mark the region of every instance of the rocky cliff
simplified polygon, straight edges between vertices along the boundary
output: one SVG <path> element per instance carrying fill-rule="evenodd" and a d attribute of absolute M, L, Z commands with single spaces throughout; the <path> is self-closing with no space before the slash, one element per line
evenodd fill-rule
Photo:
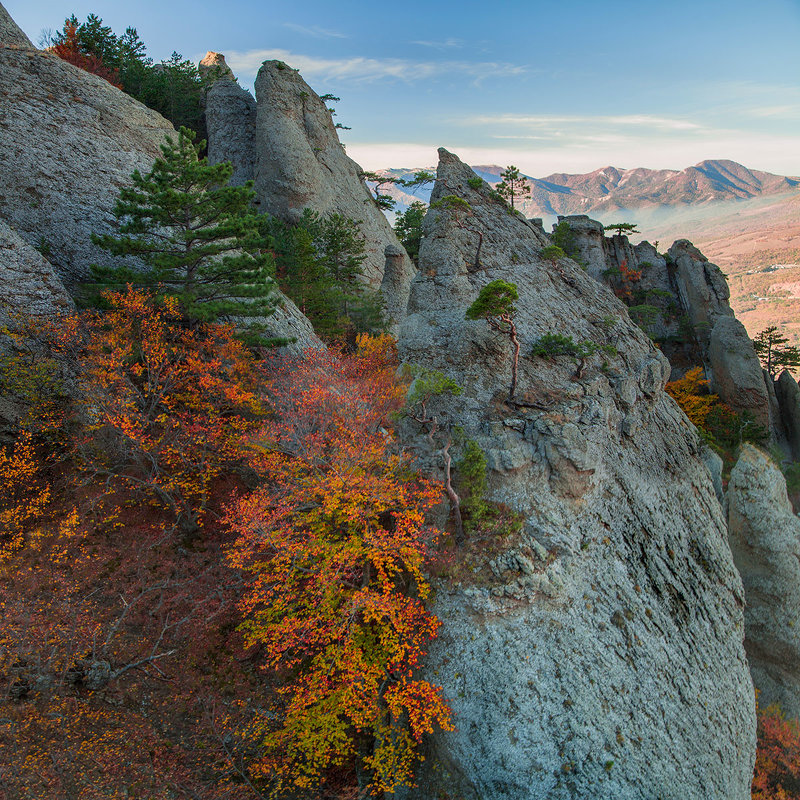
<path fill-rule="evenodd" d="M 800 554 L 800 524 L 787 497 L 785 479 L 769 456 L 752 446 L 746 444 L 732 472 L 725 501 L 731 546 L 735 562 L 744 583 L 746 605 L 745 614 L 745 645 L 755 686 L 760 692 L 759 703 L 762 708 L 778 702 L 788 717 L 800 718 Z"/>
<path fill-rule="evenodd" d="M 523 535 L 475 568 L 475 577 L 441 585 L 433 609 L 444 622 L 426 670 L 442 684 L 457 719 L 457 732 L 435 736 L 416 797 L 457 796 L 484 800 L 585 797 L 747 799 L 754 753 L 754 699 L 743 647 L 743 593 L 728 547 L 721 509 L 691 426 L 663 389 L 671 368 L 664 357 L 631 321 L 619 299 L 570 260 L 544 261 L 539 254 L 546 239 L 530 224 L 493 199 L 487 185 L 473 189 L 474 174 L 452 154 L 441 150 L 433 201 L 453 193 L 470 203 L 469 231 L 459 225 L 458 210 L 434 209 L 427 215 L 419 268 L 398 342 L 403 360 L 445 372 L 465 389 L 455 402 L 442 398 L 433 413 L 460 426 L 487 452 L 492 498 L 524 515 Z M 497 277 L 516 283 L 520 296 L 516 318 L 522 345 L 517 403 L 507 403 L 511 355 L 510 344 L 481 321 L 465 321 L 465 312 L 484 284 Z M 575 359 L 531 357 L 532 343 L 549 332 L 616 348 L 616 356 L 595 356 L 580 368 Z M 425 464 L 436 465 L 422 432 L 409 423 L 405 438 Z M 485 234 L 476 268 L 477 230 Z"/>
<path fill-rule="evenodd" d="M 87 276 L 90 264 L 102 262 L 108 255 L 90 242 L 91 233 L 110 232 L 111 212 L 121 186 L 128 183 L 134 169 L 149 170 L 166 135 L 175 133 L 173 127 L 162 117 L 102 79 L 70 65 L 54 55 L 37 50 L 0 46 L 0 218 L 7 220 L 28 243 L 43 250 L 68 288 Z"/>
<path fill-rule="evenodd" d="M 207 97 L 207 121 L 210 159 L 230 160 L 234 163 L 236 183 L 255 177 L 259 209 L 289 222 L 297 222 L 306 207 L 324 215 L 335 212 L 359 221 L 366 245 L 365 277 L 372 286 L 382 289 L 390 319 L 397 323 L 404 313 L 415 268 L 397 239 L 385 216 L 376 205 L 361 175 L 361 168 L 347 156 L 338 138 L 331 114 L 324 102 L 294 69 L 280 61 L 267 61 L 261 68 L 256 83 L 256 101 L 236 84 L 224 79 L 214 83 Z M 388 266 L 391 275 L 384 281 Z"/>

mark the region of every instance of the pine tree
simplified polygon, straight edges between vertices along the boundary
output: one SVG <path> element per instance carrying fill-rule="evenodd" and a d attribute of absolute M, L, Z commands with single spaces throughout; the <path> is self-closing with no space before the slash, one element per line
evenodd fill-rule
<path fill-rule="evenodd" d="M 501 182 L 497 185 L 496 190 L 504 199 L 508 201 L 513 210 L 515 207 L 515 198 L 523 199 L 530 196 L 531 190 L 524 176 L 522 176 L 518 168 L 510 165 L 501 174 Z"/>
<path fill-rule="evenodd" d="M 770 326 L 757 335 L 753 341 L 755 352 L 759 357 L 764 368 L 773 379 L 784 369 L 792 370 L 800 367 L 800 349 L 794 346 L 789 345 L 787 337 L 778 332 L 777 326 Z"/>
<path fill-rule="evenodd" d="M 405 212 L 396 212 L 396 219 L 394 227 L 395 232 L 415 265 L 418 265 L 420 247 L 422 236 L 422 223 L 427 211 L 427 205 L 420 201 L 414 200 Z"/>
<path fill-rule="evenodd" d="M 117 257 L 133 256 L 146 264 L 149 270 L 138 271 L 128 266 L 94 266 L 93 271 L 96 282 L 94 288 L 120 287 L 127 283 L 178 298 L 183 315 L 190 321 L 234 320 L 241 326 L 242 320 L 268 316 L 274 308 L 273 287 L 273 257 L 259 231 L 257 216 L 252 206 L 253 197 L 252 182 L 240 187 L 227 186 L 233 169 L 229 163 L 210 165 L 197 154 L 204 143 L 194 145 L 195 133 L 183 127 L 176 142 L 168 138 L 150 172 L 143 176 L 137 169 L 132 176 L 132 185 L 123 187 L 114 210 L 119 235 L 93 235 L 93 241 Z M 253 343 L 267 343 L 257 335 L 264 326 L 251 322 L 247 327 Z"/>

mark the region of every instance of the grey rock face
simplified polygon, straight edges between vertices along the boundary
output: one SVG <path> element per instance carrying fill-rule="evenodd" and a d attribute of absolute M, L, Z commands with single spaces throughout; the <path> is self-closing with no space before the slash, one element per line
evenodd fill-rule
<path fill-rule="evenodd" d="M 792 375 L 785 369 L 774 384 L 769 375 L 765 373 L 765 379 L 770 385 L 774 385 L 774 389 L 779 407 L 780 418 L 784 427 L 792 459 L 800 461 L 800 388 Z"/>
<path fill-rule="evenodd" d="M 279 293 L 280 300 L 273 313 L 263 321 L 267 327 L 264 335 L 268 337 L 291 340 L 283 349 L 289 354 L 301 354 L 305 350 L 311 348 L 324 348 L 324 344 L 317 336 L 310 322 L 290 299 L 281 293 Z"/>
<path fill-rule="evenodd" d="M 614 295 L 568 259 L 553 266 L 538 255 L 544 243 L 535 229 L 467 182 L 474 174 L 454 156 L 442 150 L 434 198 L 454 193 L 471 203 L 470 227 L 485 233 L 479 269 L 473 268 L 477 234 L 459 227 L 451 211 L 433 209 L 427 214 L 419 268 L 398 342 L 403 360 L 445 372 L 465 389 L 457 399 L 440 398 L 428 411 L 463 428 L 487 453 L 491 497 L 525 516 L 523 534 L 487 559 L 487 579 L 439 586 L 433 609 L 443 623 L 425 669 L 452 704 L 457 731 L 434 735 L 414 798 L 454 796 L 475 800 L 711 798 L 749 799 L 755 743 L 754 695 L 743 648 L 742 586 L 730 555 L 721 508 L 689 422 L 662 389 L 670 373 L 667 361 L 631 321 Z M 507 403 L 512 348 L 482 321 L 465 321 L 465 312 L 484 284 L 498 277 L 516 283 L 520 294 L 516 319 L 522 345 L 516 406 Z M 571 358 L 542 359 L 530 356 L 532 341 L 549 332 L 616 346 L 617 356 L 594 356 L 580 372 Z M 404 438 L 425 464 L 434 464 L 424 435 L 409 422 Z"/>
<path fill-rule="evenodd" d="M 8 46 L 18 48 L 34 50 L 35 48 L 27 36 L 17 25 L 5 9 L 0 3 L 0 46 Z"/>
<path fill-rule="evenodd" d="M 711 370 L 712 386 L 715 392 L 738 413 L 750 412 L 757 423 L 770 430 L 769 395 L 763 377 L 761 365 L 742 322 L 731 316 L 720 316 L 716 321 L 712 329 L 708 348 L 708 358 Z"/>
<path fill-rule="evenodd" d="M 0 309 L 29 315 L 47 317 L 71 310 L 74 306 L 72 300 L 51 265 L 42 254 L 29 245 L 6 223 L 0 220 Z"/>
<path fill-rule="evenodd" d="M 558 222 L 567 222 L 573 237 L 572 242 L 577 252 L 578 259 L 586 265 L 587 272 L 597 280 L 602 280 L 603 272 L 608 268 L 604 246 L 605 235 L 603 225 L 599 222 L 590 218 L 586 215 L 558 216 Z"/>
<path fill-rule="evenodd" d="M 370 193 L 360 175 L 360 167 L 346 155 L 337 135 L 331 115 L 324 103 L 295 70 L 278 61 L 267 61 L 260 69 L 256 83 L 256 95 L 258 103 L 256 138 L 257 161 L 256 188 L 261 210 L 290 222 L 296 222 L 306 207 L 323 214 L 335 212 L 360 221 L 367 247 L 367 258 L 363 265 L 366 277 L 376 289 L 380 286 L 384 272 L 386 246 L 401 247 L 386 218 L 373 201 Z M 407 287 L 416 270 L 406 254 L 403 260 L 402 281 Z"/>
<path fill-rule="evenodd" d="M 12 317 L 17 314 L 36 317 L 50 318 L 72 311 L 74 306 L 72 301 L 50 263 L 5 223 L 0 220 L 0 327 L 12 323 Z M 0 442 L 9 441 L 16 433 L 16 424 L 25 406 L 18 397 L 7 391 L 0 381 Z M 0 358 L 12 353 L 15 348 L 23 347 L 28 351 L 37 351 L 39 346 L 35 341 L 27 339 L 23 342 L 15 341 L 0 333 Z"/>
<path fill-rule="evenodd" d="M 208 82 L 220 80 L 226 80 L 235 81 L 235 77 L 232 71 L 226 62 L 223 54 L 209 50 L 198 65 L 198 72 L 203 79 Z"/>
<path fill-rule="evenodd" d="M 778 702 L 789 717 L 800 717 L 800 534 L 800 521 L 794 514 L 787 496 L 785 481 L 780 471 L 766 454 L 746 444 L 731 474 L 726 500 L 729 535 L 735 563 L 743 581 L 745 594 L 745 644 L 755 687 L 761 691 L 759 702 L 762 707 Z"/>
<path fill-rule="evenodd" d="M 100 78 L 72 66 L 50 53 L 1 47 L 0 52 L 0 218 L 8 221 L 29 244 L 46 248 L 53 266 L 67 287 L 86 277 L 91 263 L 102 263 L 108 254 L 91 244 L 90 233 L 110 232 L 113 207 L 121 186 L 127 184 L 134 169 L 149 170 L 166 135 L 176 133 L 165 119 Z"/>
<path fill-rule="evenodd" d="M 220 79 L 213 83 L 206 95 L 205 117 L 208 134 L 208 153 L 209 163 L 214 164 L 230 161 L 234 169 L 230 184 L 239 187 L 249 180 L 255 180 L 256 163 L 255 156 L 256 110 L 256 102 L 250 93 L 238 85 L 234 80 Z"/>

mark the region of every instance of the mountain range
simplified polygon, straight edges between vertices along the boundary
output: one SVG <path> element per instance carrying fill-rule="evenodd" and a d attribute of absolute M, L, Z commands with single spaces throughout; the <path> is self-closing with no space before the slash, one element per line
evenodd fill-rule
<path fill-rule="evenodd" d="M 800 178 L 778 175 L 748 168 L 734 161 L 717 159 L 706 160 L 682 170 L 622 169 L 606 166 L 585 174 L 556 173 L 540 178 L 525 176 L 531 191 L 530 196 L 517 204 L 528 217 L 551 217 L 583 213 L 596 216 L 622 210 L 652 209 L 674 206 L 694 206 L 734 200 L 748 200 L 759 197 L 794 193 L 800 185 Z M 391 187 L 385 192 L 395 198 L 401 210 L 415 199 L 427 200 L 429 188 L 410 193 L 398 187 Z M 498 184 L 503 167 L 496 165 L 475 165 L 471 168 L 490 184 Z M 418 170 L 400 169 L 385 169 L 378 174 L 405 179 L 410 178 Z"/>

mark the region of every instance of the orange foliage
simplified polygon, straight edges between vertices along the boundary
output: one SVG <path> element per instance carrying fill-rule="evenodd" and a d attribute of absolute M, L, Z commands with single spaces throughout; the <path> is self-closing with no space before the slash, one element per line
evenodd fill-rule
<path fill-rule="evenodd" d="M 617 297 L 624 300 L 632 298 L 633 288 L 633 284 L 637 282 L 642 278 L 642 271 L 633 270 L 628 267 L 627 258 L 620 263 L 618 275 L 615 284 L 612 288 Z"/>
<path fill-rule="evenodd" d="M 758 742 L 754 777 L 752 785 L 752 800 L 800 800 L 800 727 L 796 720 L 787 720 L 778 706 L 774 705 L 758 712 Z"/>
<path fill-rule="evenodd" d="M 82 52 L 78 43 L 77 26 L 73 23 L 67 21 L 64 28 L 64 41 L 53 46 L 50 50 L 67 62 L 83 70 L 101 77 L 119 89 L 123 88 L 120 82 L 118 69 L 105 66 L 102 60 L 96 56 Z"/>
<path fill-rule="evenodd" d="M 43 484 L 39 474 L 39 468 L 30 433 L 23 430 L 14 445 L 7 451 L 0 449 L 0 563 L 7 560 L 24 542 L 24 532 L 28 523 L 40 516 L 50 497 L 50 488 Z"/>
<path fill-rule="evenodd" d="M 112 307 L 111 311 L 85 315 L 86 337 L 82 382 L 84 393 L 83 402 L 92 417 L 78 451 L 85 468 L 99 475 L 112 477 L 153 494 L 189 530 L 195 529 L 204 516 L 211 482 L 245 455 L 243 435 L 258 426 L 262 407 L 253 387 L 254 358 L 235 336 L 232 328 L 219 325 L 199 325 L 188 328 L 180 318 L 176 298 L 157 299 L 129 287 L 126 293 L 105 293 Z"/>
<path fill-rule="evenodd" d="M 386 340 L 360 339 L 356 357 L 344 357 L 325 351 L 308 351 L 305 359 L 275 368 L 267 389 L 276 418 L 255 437 L 253 464 L 266 483 L 231 507 L 227 521 L 239 537 L 229 553 L 230 563 L 251 575 L 241 606 L 247 641 L 263 646 L 267 665 L 282 674 L 280 723 L 262 722 L 251 731 L 263 742 L 264 754 L 258 769 L 265 776 L 273 776 L 277 793 L 311 789 L 333 768 L 355 765 L 369 776 L 370 792 L 392 792 L 399 784 L 410 784 L 421 736 L 437 727 L 451 729 L 450 714 L 439 688 L 415 675 L 439 623 L 423 606 L 430 589 L 422 569 L 437 533 L 424 522 L 428 511 L 440 498 L 442 490 L 413 475 L 406 457 L 398 452 L 387 429 L 391 412 L 399 408 L 404 389 L 395 383 L 393 357 Z"/>
<path fill-rule="evenodd" d="M 718 395 L 708 393 L 708 381 L 703 378 L 703 367 L 695 367 L 687 372 L 683 378 L 667 383 L 666 388 L 667 393 L 674 398 L 689 419 L 696 427 L 705 429 L 709 414 L 720 402 Z"/>

